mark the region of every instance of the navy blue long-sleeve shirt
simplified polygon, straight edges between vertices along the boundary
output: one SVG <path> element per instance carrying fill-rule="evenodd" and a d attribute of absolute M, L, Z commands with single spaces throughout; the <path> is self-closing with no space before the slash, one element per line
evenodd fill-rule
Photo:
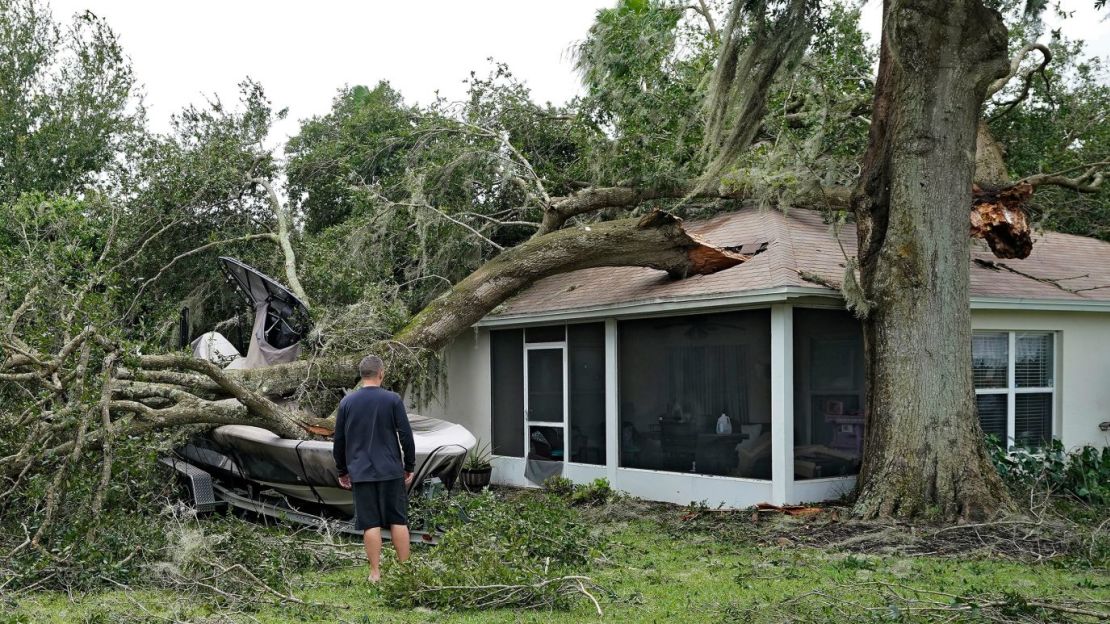
<path fill-rule="evenodd" d="M 338 473 L 342 475 L 349 474 L 352 482 L 373 482 L 402 478 L 405 472 L 413 472 L 415 464 L 415 447 L 412 431 L 402 400 L 398 394 L 375 386 L 367 386 L 354 391 L 342 399 L 339 406 L 334 437 L 333 453 Z"/>

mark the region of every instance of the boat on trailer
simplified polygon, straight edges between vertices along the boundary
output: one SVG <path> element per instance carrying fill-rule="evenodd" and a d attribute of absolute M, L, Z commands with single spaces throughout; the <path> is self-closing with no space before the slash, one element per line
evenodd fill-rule
<path fill-rule="evenodd" d="M 198 511 L 208 511 L 220 502 L 266 515 L 308 524 L 331 523 L 352 532 L 348 519 L 353 513 L 352 492 L 339 487 L 331 440 L 298 440 L 283 438 L 264 428 L 240 425 L 224 425 L 194 437 L 161 460 L 189 482 Z M 300 341 L 309 329 L 307 306 L 278 281 L 237 260 L 221 256 L 221 265 L 230 282 L 242 293 L 253 310 L 254 320 L 247 355 L 242 355 L 231 342 L 217 332 L 208 332 L 191 343 L 193 354 L 228 369 L 260 368 L 295 360 L 300 353 Z M 465 427 L 442 420 L 409 414 L 416 450 L 414 478 L 409 488 L 454 487 L 468 452 L 477 440 Z M 413 541 L 429 541 L 429 536 L 414 531 Z"/>

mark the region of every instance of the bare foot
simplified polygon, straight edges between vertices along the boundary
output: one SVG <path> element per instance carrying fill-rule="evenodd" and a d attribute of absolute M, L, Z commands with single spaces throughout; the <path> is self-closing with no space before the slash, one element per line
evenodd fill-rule
<path fill-rule="evenodd" d="M 368 577 L 368 581 L 372 584 L 376 584 L 380 582 L 380 572 L 371 572 Z"/>

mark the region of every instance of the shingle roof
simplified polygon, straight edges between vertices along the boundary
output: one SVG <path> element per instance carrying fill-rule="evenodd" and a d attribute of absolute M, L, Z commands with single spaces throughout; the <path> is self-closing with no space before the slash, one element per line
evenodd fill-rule
<path fill-rule="evenodd" d="M 855 256 L 856 234 L 854 224 L 839 225 L 837 236 L 818 211 L 796 209 L 785 212 L 747 207 L 706 220 L 686 222 L 688 230 L 721 247 L 756 246 L 767 242 L 766 249 L 744 264 L 710 275 L 702 275 L 676 280 L 659 270 L 636 267 L 586 269 L 543 279 L 500 306 L 489 318 L 653 302 L 678 301 L 792 286 L 822 289 L 817 283 L 802 278 L 799 271 L 839 285 L 845 272 L 845 253 Z M 1110 243 L 1090 238 L 1051 232 L 1038 232 L 1031 256 L 1023 260 L 997 260 L 982 241 L 972 240 L 971 293 L 973 297 L 1045 300 L 1110 301 Z"/>

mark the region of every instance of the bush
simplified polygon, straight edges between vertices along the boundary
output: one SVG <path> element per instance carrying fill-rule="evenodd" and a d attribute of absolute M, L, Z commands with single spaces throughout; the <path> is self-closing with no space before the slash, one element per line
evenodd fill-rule
<path fill-rule="evenodd" d="M 576 487 L 571 495 L 571 501 L 572 505 L 590 506 L 602 504 L 609 502 L 614 497 L 615 492 L 611 487 L 607 479 L 603 478 L 599 478 L 586 485 Z"/>
<path fill-rule="evenodd" d="M 454 496 L 449 504 L 456 506 L 456 513 L 436 513 L 435 517 L 450 524 L 437 546 L 417 554 L 408 562 L 384 577 L 383 591 L 388 603 L 397 608 L 426 607 L 439 610 L 469 610 L 507 607 L 560 609 L 569 607 L 575 598 L 583 596 L 579 583 L 581 573 L 589 567 L 596 546 L 595 541 L 575 511 L 558 498 L 547 494 L 537 496 L 530 494 L 507 500 L 490 491 L 474 496 Z"/>
<path fill-rule="evenodd" d="M 568 478 L 560 476 L 552 476 L 545 480 L 543 484 L 544 488 L 553 495 L 563 498 L 569 497 L 573 493 L 575 486 L 573 482 Z"/>
<path fill-rule="evenodd" d="M 1043 487 L 1055 492 L 1068 494 L 1095 505 L 1110 505 L 1110 447 L 1099 450 L 1091 446 L 1082 447 L 1069 453 L 1058 440 L 1053 440 L 1045 448 L 1033 450 L 1023 448 L 1007 449 L 996 436 L 988 436 L 987 441 L 991 457 L 998 472 L 1010 486 L 1026 490 L 1036 487 Z"/>
<path fill-rule="evenodd" d="M 574 506 L 590 506 L 602 504 L 610 501 L 616 494 L 606 478 L 599 478 L 586 485 L 575 485 L 570 479 L 559 476 L 553 476 L 544 481 L 544 489 L 552 495 L 560 498 Z"/>

